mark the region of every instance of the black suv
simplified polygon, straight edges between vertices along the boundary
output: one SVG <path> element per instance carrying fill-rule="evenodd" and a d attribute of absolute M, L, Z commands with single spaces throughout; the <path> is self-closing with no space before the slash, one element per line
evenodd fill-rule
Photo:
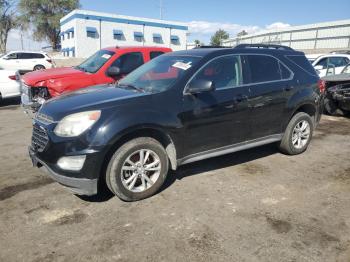
<path fill-rule="evenodd" d="M 157 192 L 166 179 L 169 168 L 176 170 L 180 165 L 270 143 L 277 142 L 282 152 L 292 155 L 304 152 L 309 145 L 314 129 L 319 121 L 322 109 L 324 88 L 315 71 L 302 53 L 287 47 L 271 45 L 240 45 L 234 48 L 201 48 L 162 55 L 138 68 L 117 84 L 91 87 L 47 101 L 35 117 L 31 145 L 29 150 L 33 165 L 46 168 L 55 180 L 68 187 L 76 194 L 91 195 L 96 194 L 100 185 L 105 183 L 112 192 L 122 199 L 128 201 L 138 200 L 148 197 Z M 115 67 L 115 72 L 121 71 Z"/>

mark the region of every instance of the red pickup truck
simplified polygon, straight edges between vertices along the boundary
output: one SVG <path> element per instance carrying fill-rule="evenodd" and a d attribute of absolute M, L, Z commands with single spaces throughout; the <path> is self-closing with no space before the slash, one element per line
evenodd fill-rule
<path fill-rule="evenodd" d="M 172 51 L 171 49 L 158 47 L 111 47 L 102 49 L 97 52 L 78 66 L 74 67 L 66 67 L 37 71 L 25 74 L 21 80 L 21 96 L 22 104 L 26 109 L 30 109 L 36 111 L 47 99 L 61 95 L 62 93 L 74 91 L 81 88 L 102 84 L 107 84 L 116 82 L 135 69 L 143 64 L 160 55 Z"/>

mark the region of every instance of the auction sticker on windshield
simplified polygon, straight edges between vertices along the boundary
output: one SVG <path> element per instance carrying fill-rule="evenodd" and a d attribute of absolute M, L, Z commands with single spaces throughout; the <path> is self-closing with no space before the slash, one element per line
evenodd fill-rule
<path fill-rule="evenodd" d="M 189 70 L 187 69 L 191 68 L 192 64 L 191 66 L 191 62 L 187 63 L 179 62 L 177 62 L 171 66 L 184 70 Z"/>
<path fill-rule="evenodd" d="M 112 56 L 108 54 L 104 54 L 103 53 L 102 58 L 107 59 L 108 59 Z"/>

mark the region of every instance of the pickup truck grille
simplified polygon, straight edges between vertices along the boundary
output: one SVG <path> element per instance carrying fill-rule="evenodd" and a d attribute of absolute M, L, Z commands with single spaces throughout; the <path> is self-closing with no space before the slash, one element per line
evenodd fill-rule
<path fill-rule="evenodd" d="M 42 152 L 44 151 L 48 143 L 49 139 L 47 133 L 45 129 L 37 125 L 33 125 L 32 141 L 31 143 L 32 147 L 35 151 Z"/>

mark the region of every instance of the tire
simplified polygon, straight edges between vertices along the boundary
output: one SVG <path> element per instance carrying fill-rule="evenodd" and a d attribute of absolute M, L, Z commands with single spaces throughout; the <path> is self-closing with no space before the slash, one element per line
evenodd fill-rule
<path fill-rule="evenodd" d="M 279 146 L 280 151 L 286 154 L 291 155 L 295 155 L 303 153 L 308 147 L 312 138 L 314 127 L 314 123 L 312 118 L 307 114 L 303 112 L 299 112 L 294 115 L 290 121 L 287 127 Z M 307 125 L 304 131 L 300 131 L 304 129 L 303 123 L 306 123 Z M 306 136 L 307 132 L 308 134 L 307 139 Z M 297 138 L 297 141 L 294 139 Z"/>
<path fill-rule="evenodd" d="M 142 137 L 131 140 L 120 147 L 114 154 L 109 162 L 106 172 L 106 183 L 111 192 L 112 192 L 124 201 L 135 201 L 147 198 L 155 194 L 163 184 L 166 178 L 168 172 L 169 164 L 168 158 L 165 150 L 161 144 L 157 140 L 147 137 Z M 141 164 L 142 154 L 145 160 L 143 164 Z M 153 164 L 158 162 L 158 164 Z"/>
<path fill-rule="evenodd" d="M 324 100 L 324 106 L 326 113 L 332 116 L 344 116 L 346 113 L 337 106 L 331 98 L 327 97 Z"/>
<path fill-rule="evenodd" d="M 46 69 L 45 66 L 41 65 L 36 65 L 33 70 L 36 71 L 42 70 Z"/>

